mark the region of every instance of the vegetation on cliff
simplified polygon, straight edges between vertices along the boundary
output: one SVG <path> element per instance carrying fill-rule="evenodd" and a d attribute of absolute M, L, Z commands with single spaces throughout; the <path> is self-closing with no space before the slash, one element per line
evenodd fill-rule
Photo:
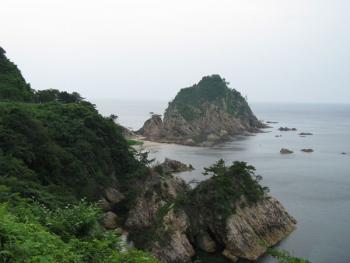
<path fill-rule="evenodd" d="M 228 86 L 229 83 L 218 75 L 212 75 L 201 78 L 203 79 L 199 83 L 187 88 L 181 89 L 172 102 L 169 103 L 169 111 L 174 108 L 188 121 L 191 121 L 204 115 L 208 103 L 216 105 L 222 110 L 236 117 L 248 118 L 253 114 L 248 104 L 238 91 L 234 89 L 230 89 Z"/>
<path fill-rule="evenodd" d="M 268 188 L 260 185 L 261 176 L 255 175 L 255 168 L 252 166 L 244 162 L 235 162 L 230 166 L 226 166 L 224 161 L 222 159 L 213 165 L 205 169 L 204 175 L 211 175 L 210 179 L 203 181 L 191 192 L 188 198 L 189 206 L 191 210 L 195 208 L 199 210 L 203 213 L 209 216 L 214 216 L 219 218 L 212 218 L 214 221 L 218 219 L 226 220 L 226 218 L 234 213 L 236 208 L 235 206 L 239 204 L 242 206 L 253 204 L 263 199 L 268 191 Z"/>
<path fill-rule="evenodd" d="M 202 78 L 199 83 L 187 88 L 181 89 L 173 100 L 169 104 L 165 112 L 163 120 L 159 115 L 153 114 L 151 118 L 145 122 L 143 126 L 138 132 L 149 140 L 154 141 L 189 145 L 210 146 L 217 142 L 230 139 L 232 136 L 245 134 L 249 132 L 258 132 L 260 128 L 266 127 L 256 117 L 251 110 L 247 102 L 237 90 L 229 88 L 227 82 L 218 75 L 210 75 Z"/>

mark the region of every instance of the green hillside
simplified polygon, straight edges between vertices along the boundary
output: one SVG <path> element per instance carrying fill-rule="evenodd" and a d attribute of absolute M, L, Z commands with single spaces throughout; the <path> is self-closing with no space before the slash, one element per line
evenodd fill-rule
<path fill-rule="evenodd" d="M 101 212 L 94 204 L 105 187 L 118 184 L 125 194 L 129 194 L 128 183 L 138 176 L 146 173 L 147 169 L 143 163 L 138 160 L 122 135 L 121 127 L 115 124 L 112 119 L 101 116 L 92 104 L 83 100 L 78 93 L 61 92 L 56 90 L 36 91 L 31 89 L 22 76 L 16 65 L 7 59 L 4 49 L 0 48 L 0 261 L 8 263 L 17 262 L 97 262 L 157 262 L 152 256 L 136 250 L 125 250 L 122 245 L 118 233 L 105 231 L 101 227 L 99 223 Z"/>

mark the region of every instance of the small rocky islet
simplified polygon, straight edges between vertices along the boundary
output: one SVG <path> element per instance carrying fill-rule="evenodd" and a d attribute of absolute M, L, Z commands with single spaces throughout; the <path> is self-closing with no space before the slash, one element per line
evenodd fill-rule
<path fill-rule="evenodd" d="M 235 135 L 241 135 L 255 133 L 260 131 L 267 126 L 258 120 L 250 108 L 247 102 L 237 90 L 229 88 L 226 80 L 218 75 L 205 76 L 196 84 L 187 88 L 181 89 L 165 111 L 163 120 L 161 115 L 153 114 L 151 118 L 145 122 L 143 126 L 137 133 L 141 135 L 147 140 L 166 143 L 173 143 L 187 145 L 206 146 L 210 146 L 216 143 L 230 138 Z"/>

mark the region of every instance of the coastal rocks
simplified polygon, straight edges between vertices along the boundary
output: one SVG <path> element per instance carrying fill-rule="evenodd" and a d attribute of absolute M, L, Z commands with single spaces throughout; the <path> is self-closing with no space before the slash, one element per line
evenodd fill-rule
<path fill-rule="evenodd" d="M 302 132 L 298 134 L 301 136 L 310 136 L 314 134 L 312 133 L 306 132 Z"/>
<path fill-rule="evenodd" d="M 235 209 L 222 211 L 219 207 L 223 204 L 217 203 L 208 206 L 207 201 L 212 199 L 204 198 L 209 194 L 205 189 L 211 192 L 220 191 L 214 183 L 218 180 L 211 178 L 201 183 L 193 190 L 180 178 L 165 172 L 159 173 L 155 166 L 139 187 L 138 193 L 128 214 L 124 226 L 130 234 L 130 239 L 135 243 L 136 247 L 149 251 L 161 261 L 171 263 L 183 262 L 188 263 L 192 262 L 192 258 L 195 254 L 195 249 L 200 249 L 209 253 L 220 252 L 231 261 L 235 262 L 240 258 L 251 260 L 255 260 L 265 252 L 267 248 L 279 242 L 294 230 L 296 222 L 276 199 L 264 194 L 258 201 L 252 203 L 243 196 L 244 189 L 238 190 L 242 196 L 237 198 L 233 193 L 227 205 Z M 173 159 L 167 162 L 173 163 Z"/>
<path fill-rule="evenodd" d="M 165 161 L 160 165 L 165 173 L 178 173 L 180 172 L 191 171 L 195 169 L 191 166 L 193 165 L 187 165 L 181 162 L 167 158 L 165 158 Z"/>
<path fill-rule="evenodd" d="M 127 228 L 134 229 L 138 229 L 146 227 L 150 227 L 154 223 L 156 216 L 158 210 L 166 204 L 175 200 L 179 194 L 183 193 L 189 190 L 189 186 L 180 178 L 175 176 L 165 174 L 161 175 L 155 172 L 152 172 L 145 181 L 140 188 L 140 192 L 136 198 L 133 206 L 129 212 L 129 214 L 125 224 Z"/>
<path fill-rule="evenodd" d="M 302 152 L 307 153 L 311 153 L 315 151 L 312 149 L 301 149 Z"/>
<path fill-rule="evenodd" d="M 284 148 L 283 147 L 280 151 L 281 154 L 290 154 L 294 153 L 294 152 L 288 149 Z"/>
<path fill-rule="evenodd" d="M 140 233 L 148 233 L 149 239 L 140 241 L 135 240 L 136 244 L 143 247 L 154 254 L 157 258 L 166 262 L 190 262 L 195 253 L 191 244 L 185 233 L 189 226 L 189 220 L 187 214 L 182 210 L 178 208 L 175 212 L 174 203 L 177 197 L 189 190 L 189 186 L 181 179 L 171 175 L 163 174 L 163 175 L 153 172 L 145 181 L 141 188 L 142 189 L 135 201 L 135 205 L 130 211 L 125 225 L 130 232 L 135 234 Z"/>
<path fill-rule="evenodd" d="M 297 129 L 295 128 L 281 127 L 277 130 L 282 131 L 297 131 Z"/>
<path fill-rule="evenodd" d="M 250 260 L 255 260 L 266 251 L 267 247 L 274 245 L 291 233 L 295 228 L 296 220 L 288 214 L 280 203 L 275 199 L 271 197 L 268 197 L 250 207 L 238 208 L 235 214 L 231 215 L 226 222 L 225 231 L 215 232 L 217 236 L 218 240 L 222 240 L 227 250 L 234 256 Z"/>
<path fill-rule="evenodd" d="M 105 195 L 107 200 L 112 204 L 116 204 L 120 202 L 125 199 L 125 196 L 120 192 L 117 189 L 113 188 L 107 188 L 105 191 Z"/>
<path fill-rule="evenodd" d="M 288 214 L 282 205 L 274 198 L 270 196 L 266 196 L 255 204 L 242 206 L 238 205 L 235 210 L 224 220 L 219 219 L 215 220 L 211 216 L 207 216 L 203 211 L 208 211 L 202 207 L 202 212 L 197 214 L 196 218 L 192 218 L 192 232 L 195 233 L 195 229 L 206 229 L 210 231 L 209 243 L 203 244 L 203 240 L 196 238 L 196 245 L 205 251 L 216 251 L 213 249 L 221 246 L 223 255 L 233 262 L 237 261 L 240 258 L 250 260 L 257 260 L 260 256 L 266 252 L 267 248 L 276 244 L 282 240 L 296 229 L 296 220 Z M 241 198 L 240 204 L 246 203 L 245 198 Z M 202 232 L 199 232 L 198 236 L 203 237 Z M 216 243 L 215 248 L 211 243 L 212 241 Z M 202 243 L 198 242 L 199 239 Z"/>
<path fill-rule="evenodd" d="M 187 215 L 181 210 L 175 212 L 174 210 L 171 210 L 164 216 L 162 224 L 157 230 L 159 231 L 158 236 L 156 235 L 152 242 L 148 243 L 148 250 L 159 259 L 165 262 L 181 262 L 188 263 L 192 262 L 191 258 L 195 255 L 195 251 L 190 242 L 185 232 L 186 232 L 189 226 L 189 221 Z"/>
<path fill-rule="evenodd" d="M 179 92 L 175 98 L 169 105 L 165 112 L 163 120 L 159 115 L 153 115 L 137 133 L 152 141 L 189 145 L 208 146 L 220 141 L 229 139 L 231 136 L 245 134 L 249 132 L 259 132 L 261 128 L 267 127 L 255 117 L 245 99 L 235 90 L 228 88 L 224 79 L 217 75 L 213 75 L 204 78 L 197 84 L 191 87 L 183 89 Z"/>
<path fill-rule="evenodd" d="M 161 115 L 155 114 L 153 114 L 150 119 L 149 119 L 145 122 L 143 126 L 138 132 L 140 134 L 150 140 L 155 140 L 158 138 L 164 137 L 163 136 L 163 121 L 161 117 Z"/>

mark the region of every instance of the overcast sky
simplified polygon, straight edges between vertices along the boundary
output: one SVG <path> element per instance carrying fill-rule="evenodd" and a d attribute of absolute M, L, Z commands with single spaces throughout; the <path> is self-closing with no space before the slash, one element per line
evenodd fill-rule
<path fill-rule="evenodd" d="M 8 57 L 17 63 L 28 82 L 36 89 L 53 88 L 79 92 L 90 100 L 100 98 L 150 100 L 171 100 L 179 89 L 197 83 L 203 75 L 220 74 L 230 82 L 230 86 L 248 97 L 248 101 L 301 102 L 350 102 L 350 0 L 344 0 L 140 0 L 2 0 L 0 6 L 0 44 L 7 52 Z"/>

